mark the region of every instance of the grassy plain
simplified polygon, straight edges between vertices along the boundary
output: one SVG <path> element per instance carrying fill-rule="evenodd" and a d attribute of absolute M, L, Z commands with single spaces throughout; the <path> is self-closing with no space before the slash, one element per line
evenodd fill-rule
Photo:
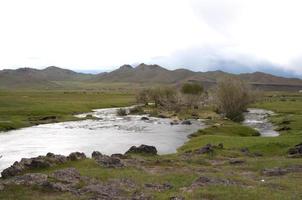
<path fill-rule="evenodd" d="M 98 166 L 94 160 L 88 159 L 81 161 L 69 162 L 54 168 L 40 169 L 33 172 L 50 173 L 57 169 L 69 167 L 74 167 L 80 171 L 81 175 L 93 177 L 103 182 L 115 180 L 130 180 L 134 182 L 131 192 L 140 192 L 155 199 L 169 199 L 173 197 L 182 197 L 186 199 L 240 200 L 244 199 L 249 200 L 259 199 L 276 200 L 294 200 L 302 199 L 302 172 L 292 172 L 278 176 L 267 176 L 262 173 L 264 169 L 292 167 L 302 165 L 302 158 L 288 158 L 288 149 L 302 142 L 302 94 L 269 94 L 266 99 L 251 106 L 275 111 L 277 115 L 271 116 L 272 122 L 279 128 L 286 126 L 287 130 L 281 131 L 280 137 L 260 137 L 251 129 L 224 119 L 218 118 L 215 114 L 208 111 L 207 115 L 216 116 L 207 120 L 208 128 L 194 134 L 187 143 L 182 146 L 176 154 L 157 156 L 134 156 L 143 161 L 140 165 L 127 167 L 120 169 L 110 169 Z M 37 196 L 41 199 L 77 199 L 77 197 L 67 193 L 46 192 L 37 188 L 14 186 L 0 192 L 0 199 L 36 199 Z M 108 101 L 112 96 L 108 97 L 107 104 L 100 100 L 93 103 L 82 100 L 75 104 L 84 110 L 89 110 L 95 106 L 116 105 L 131 103 L 131 97 L 122 95 L 120 100 L 114 103 Z M 223 149 L 218 148 L 209 154 L 197 154 L 193 152 L 207 144 L 217 145 L 223 143 Z M 146 188 L 146 183 L 160 184 L 167 183 L 172 184 L 172 188 L 162 191 L 151 190 Z M 206 177 L 213 181 L 194 187 L 199 177 Z M 232 159 L 243 160 L 242 164 L 229 164 Z M 69 114 L 77 110 L 71 109 L 65 112 Z M 67 100 L 56 95 L 55 99 Z M 198 115 L 203 116 L 205 111 L 200 111 Z M 67 107 L 68 103 L 63 102 L 62 107 Z M 57 109 L 50 114 L 58 114 Z M 90 100 L 97 97 L 87 96 Z"/>
<path fill-rule="evenodd" d="M 116 107 L 129 105 L 134 103 L 134 95 L 130 93 L 103 92 L 93 91 L 52 91 L 54 90 L 46 91 L 41 91 L 37 90 L 35 91 L 0 91 L 0 131 L 3 131 L 45 123 L 75 120 L 74 114 L 91 111 L 91 109 L 111 107 Z"/>

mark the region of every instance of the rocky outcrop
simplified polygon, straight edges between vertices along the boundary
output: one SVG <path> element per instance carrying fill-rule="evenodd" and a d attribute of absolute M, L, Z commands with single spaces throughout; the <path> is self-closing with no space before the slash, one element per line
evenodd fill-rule
<path fill-rule="evenodd" d="M 124 154 L 142 154 L 157 155 L 157 150 L 154 146 L 144 145 L 140 145 L 139 147 L 133 146 Z"/>
<path fill-rule="evenodd" d="M 296 145 L 294 145 L 296 146 L 288 150 L 289 157 L 296 158 L 302 157 L 302 143 Z"/>
<path fill-rule="evenodd" d="M 32 158 L 22 158 L 20 162 L 16 161 L 13 165 L 3 170 L 1 174 L 3 178 L 6 178 L 15 176 L 20 175 L 26 171 L 27 170 L 50 167 L 67 162 L 69 160 L 78 160 L 86 158 L 85 154 L 84 153 L 74 152 L 76 153 L 72 153 L 67 157 L 66 157 L 62 155 L 56 155 L 52 153 L 49 153 L 45 156 L 40 156 Z"/>
<path fill-rule="evenodd" d="M 124 165 L 120 158 L 118 156 L 114 155 L 110 156 L 104 155 L 97 151 L 94 151 L 92 154 L 92 158 L 100 165 L 104 167 L 113 168 L 117 168 L 124 167 Z"/>
<path fill-rule="evenodd" d="M 67 158 L 72 161 L 81 160 L 86 158 L 86 155 L 84 153 L 78 152 L 74 152 L 70 154 Z"/>
<path fill-rule="evenodd" d="M 262 174 L 266 176 L 280 176 L 290 173 L 302 172 L 302 165 L 292 165 L 294 166 L 290 166 L 285 168 L 275 167 L 277 168 L 266 169 L 262 170 Z"/>

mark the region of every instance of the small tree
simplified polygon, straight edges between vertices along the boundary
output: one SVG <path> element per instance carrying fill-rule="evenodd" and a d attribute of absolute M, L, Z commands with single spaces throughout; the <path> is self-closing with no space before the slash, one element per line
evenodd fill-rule
<path fill-rule="evenodd" d="M 194 106 L 195 108 L 200 103 L 202 94 L 204 90 L 202 86 L 200 84 L 194 83 L 186 83 L 182 86 L 181 91 L 182 95 L 183 93 L 184 100 L 186 105 L 190 107 Z"/>
<path fill-rule="evenodd" d="M 246 111 L 248 104 L 251 103 L 252 99 L 251 91 L 249 87 L 245 82 L 238 78 L 231 77 L 227 77 L 219 81 L 217 85 L 216 89 L 214 93 L 214 99 L 217 110 L 221 113 L 222 113 L 228 118 L 234 121 L 239 121 L 243 120 L 243 112 Z"/>

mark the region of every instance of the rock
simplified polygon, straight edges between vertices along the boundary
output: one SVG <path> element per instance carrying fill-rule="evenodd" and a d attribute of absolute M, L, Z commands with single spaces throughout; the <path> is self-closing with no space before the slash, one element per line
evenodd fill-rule
<path fill-rule="evenodd" d="M 157 150 L 154 146 L 144 145 L 140 145 L 139 147 L 133 146 L 126 152 L 126 154 L 133 153 L 140 154 L 144 154 L 157 155 Z"/>
<path fill-rule="evenodd" d="M 86 155 L 84 153 L 78 152 L 74 152 L 70 154 L 69 155 L 67 158 L 72 161 L 83 160 L 81 159 L 86 159 Z"/>
<path fill-rule="evenodd" d="M 15 176 L 20 175 L 26 171 L 27 170 L 35 169 L 40 168 L 44 168 L 53 166 L 64 163 L 68 160 L 67 159 L 65 156 L 52 154 L 53 153 L 49 153 L 45 156 L 40 156 L 32 158 L 22 158 L 20 162 L 18 162 L 16 161 L 13 165 L 8 168 L 4 169 L 1 174 L 3 178 L 6 178 Z"/>
<path fill-rule="evenodd" d="M 75 184 L 79 183 L 81 177 L 79 172 L 74 168 L 68 168 L 64 169 L 58 170 L 54 172 L 49 176 L 59 181 L 65 183 L 71 184 Z"/>
<path fill-rule="evenodd" d="M 156 117 L 161 118 L 169 118 L 167 116 L 163 114 L 160 114 Z"/>
<path fill-rule="evenodd" d="M 207 145 L 195 151 L 197 154 L 202 154 L 209 153 L 213 152 L 213 146 L 211 144 L 207 144 Z"/>
<path fill-rule="evenodd" d="M 295 147 L 289 149 L 288 153 L 289 155 L 289 157 L 295 158 L 302 157 L 302 143 L 295 145 Z"/>
<path fill-rule="evenodd" d="M 56 120 L 57 118 L 57 116 L 45 116 L 47 117 L 43 117 L 38 120 L 44 121 L 47 120 Z"/>
<path fill-rule="evenodd" d="M 200 187 L 206 186 L 209 185 L 232 185 L 236 184 L 236 183 L 230 180 L 226 179 L 210 178 L 208 177 L 202 176 L 200 177 L 192 183 L 191 187 L 189 188 L 194 189 Z"/>
<path fill-rule="evenodd" d="M 32 185 L 41 185 L 47 181 L 48 176 L 44 174 L 38 173 L 30 173 L 26 174 L 22 176 L 16 177 L 15 180 L 16 183 L 19 184 L 31 186 Z"/>
<path fill-rule="evenodd" d="M 111 157 L 113 158 L 126 159 L 129 157 L 127 155 L 116 153 L 118 154 L 112 154 Z"/>
<path fill-rule="evenodd" d="M 148 183 L 144 185 L 146 186 L 145 187 L 153 190 L 161 192 L 164 191 L 168 190 L 173 188 L 173 187 L 172 185 L 168 183 L 160 184 L 154 184 Z"/>
<path fill-rule="evenodd" d="M 245 160 L 236 159 L 232 159 L 228 161 L 230 162 L 229 163 L 233 165 L 237 164 L 241 164 L 245 163 Z"/>
<path fill-rule="evenodd" d="M 263 175 L 270 176 L 281 176 L 286 174 L 289 172 L 285 169 L 279 168 L 274 168 L 270 169 L 264 169 L 262 172 Z"/>
<path fill-rule="evenodd" d="M 274 130 L 279 131 L 287 131 L 292 129 L 288 126 L 283 126 L 281 127 L 280 127 Z"/>
<path fill-rule="evenodd" d="M 52 182 L 48 181 L 46 182 L 41 186 L 44 188 L 44 189 L 52 191 L 63 192 L 67 192 L 72 190 L 69 187 L 69 186 L 59 182 L 58 183 L 56 182 Z"/>
<path fill-rule="evenodd" d="M 141 117 L 141 120 L 146 121 L 150 119 L 147 117 Z"/>
<path fill-rule="evenodd" d="M 183 120 L 181 124 L 184 125 L 191 125 L 192 124 L 190 120 L 184 120 L 184 122 Z"/>
<path fill-rule="evenodd" d="M 111 157 L 106 155 L 104 155 L 99 152 L 96 151 L 92 153 L 92 158 L 95 159 L 98 164 L 104 167 L 113 168 L 117 168 L 124 167 L 124 165 L 120 159 L 121 158 L 119 158 L 112 156 Z"/>
<path fill-rule="evenodd" d="M 95 195 L 95 199 L 100 199 L 105 200 L 117 199 L 118 196 L 120 196 L 121 190 L 115 187 L 108 186 L 101 184 L 93 184 L 86 186 L 81 189 L 81 193 L 91 193 Z"/>
<path fill-rule="evenodd" d="M 4 187 L 1 183 L 0 185 L 0 191 L 3 191 L 4 189 Z"/>
<path fill-rule="evenodd" d="M 170 122 L 170 125 L 179 125 L 179 120 L 174 120 Z"/>
<path fill-rule="evenodd" d="M 92 158 L 96 159 L 97 158 L 101 156 L 103 156 L 103 154 L 102 154 L 98 151 L 94 151 L 92 154 Z"/>

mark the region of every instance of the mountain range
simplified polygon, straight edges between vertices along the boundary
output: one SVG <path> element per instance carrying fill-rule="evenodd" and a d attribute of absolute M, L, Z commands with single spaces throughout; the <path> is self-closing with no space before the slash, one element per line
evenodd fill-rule
<path fill-rule="evenodd" d="M 21 68 L 14 70 L 0 70 L 0 88 L 29 88 L 33 87 L 54 88 L 58 88 L 62 87 L 62 82 L 109 83 L 133 83 L 156 84 L 180 84 L 184 82 L 199 82 L 207 86 L 215 84 L 217 81 L 223 77 L 232 76 L 236 76 L 248 82 L 257 87 L 267 89 L 277 90 L 281 89 L 292 90 L 302 90 L 302 80 L 297 78 L 290 78 L 280 77 L 260 72 L 248 73 L 235 75 L 221 71 L 196 72 L 185 69 L 168 70 L 158 65 L 148 65 L 143 63 L 133 68 L 131 65 L 124 65 L 113 71 L 97 74 L 90 74 L 80 73 L 73 71 L 52 66 L 41 70 L 30 68 Z"/>

